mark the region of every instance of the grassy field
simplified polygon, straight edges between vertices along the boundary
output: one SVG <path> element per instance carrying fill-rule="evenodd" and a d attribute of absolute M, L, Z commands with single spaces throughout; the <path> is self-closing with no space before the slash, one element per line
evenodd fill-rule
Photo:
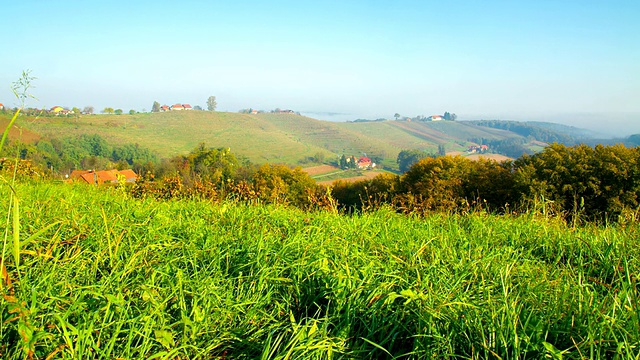
<path fill-rule="evenodd" d="M 132 199 L 117 188 L 108 189 L 39 182 L 14 186 L 20 201 L 20 228 L 19 267 L 12 246 L 12 230 L 8 216 L 2 255 L 9 273 L 3 274 L 0 305 L 0 359 L 48 358 L 265 359 L 397 358 L 634 358 L 640 350 L 639 286 L 640 250 L 637 224 L 625 226 L 570 228 L 562 222 L 530 215 L 499 217 L 480 213 L 463 216 L 437 214 L 424 218 L 405 217 L 385 210 L 349 217 L 328 212 L 307 213 L 282 207 L 213 203 L 203 200 L 160 201 Z M 11 190 L 3 182 L 0 195 L 7 199 Z M 2 201 L 0 213 L 10 214 L 7 201 Z"/>
<path fill-rule="evenodd" d="M 434 125 L 419 123 L 390 121 L 377 123 L 337 123 L 318 120 L 291 114 L 261 114 L 255 115 L 221 112 L 195 111 L 148 113 L 129 115 L 83 115 L 78 118 L 52 117 L 37 118 L 21 117 L 17 124 L 24 129 L 23 141 L 33 141 L 40 135 L 62 137 L 84 134 L 98 134 L 115 144 L 136 143 L 153 151 L 161 157 L 169 157 L 187 153 L 203 142 L 212 147 L 229 147 L 235 153 L 246 157 L 254 163 L 282 163 L 290 165 L 302 165 L 310 158 L 320 155 L 328 162 L 336 160 L 343 154 L 357 156 L 365 154 L 383 158 L 382 165 L 389 168 L 397 168 L 396 159 L 399 152 L 405 149 L 420 149 L 436 153 L 439 144 L 445 144 L 447 151 L 464 150 L 467 143 L 466 137 L 502 138 L 518 136 L 505 131 L 450 122 Z M 0 115 L 0 124 L 8 119 L 8 115 Z M 12 139 L 20 134 L 13 130 Z"/>

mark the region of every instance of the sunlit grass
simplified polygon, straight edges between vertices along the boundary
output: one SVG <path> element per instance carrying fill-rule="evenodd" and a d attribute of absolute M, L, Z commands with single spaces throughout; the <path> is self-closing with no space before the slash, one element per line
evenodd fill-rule
<path fill-rule="evenodd" d="M 600 228 L 596 227 L 568 228 L 563 222 L 528 215 L 498 217 L 480 213 L 466 216 L 435 215 L 412 219 L 386 210 L 351 217 L 320 212 L 309 213 L 287 208 L 187 200 L 174 201 L 134 200 L 118 191 L 59 184 L 29 183 L 16 185 L 21 198 L 21 238 L 30 240 L 21 249 L 19 271 L 9 257 L 6 263 L 13 288 L 2 290 L 0 355 L 4 359 L 22 359 L 32 351 L 35 357 L 98 358 L 336 358 L 435 357 L 488 358 L 543 357 L 547 354 L 572 358 L 633 357 L 639 347 L 638 288 L 639 252 L 637 226 Z M 9 189 L 2 187 L 2 196 L 7 197 Z M 8 212 L 6 201 L 0 211 Z"/>

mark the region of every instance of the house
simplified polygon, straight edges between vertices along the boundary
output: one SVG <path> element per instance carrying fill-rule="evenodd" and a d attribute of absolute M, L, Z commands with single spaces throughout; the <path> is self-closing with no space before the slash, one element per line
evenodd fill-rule
<path fill-rule="evenodd" d="M 0 111 L 3 110 L 4 110 L 4 106 L 1 102 L 0 104 Z"/>
<path fill-rule="evenodd" d="M 171 106 L 171 110 L 173 111 L 184 110 L 184 106 L 180 104 L 175 104 Z"/>
<path fill-rule="evenodd" d="M 183 105 L 183 110 L 193 110 L 192 106 L 189 104 L 183 104 L 182 107 Z"/>
<path fill-rule="evenodd" d="M 160 111 L 163 112 L 165 112 L 171 110 L 169 106 L 165 105 L 164 105 L 160 107 Z"/>
<path fill-rule="evenodd" d="M 469 146 L 467 152 L 470 153 L 484 153 L 488 151 L 488 145 L 479 145 L 481 146 L 475 145 L 471 145 L 473 146 Z"/>
<path fill-rule="evenodd" d="M 360 157 L 357 162 L 357 167 L 360 169 L 369 169 L 375 167 L 375 164 L 373 164 L 370 158 L 366 157 L 362 156 L 364 157 Z"/>
<path fill-rule="evenodd" d="M 429 117 L 428 120 L 433 121 L 439 121 L 443 120 L 443 117 L 440 115 L 433 115 Z"/>
<path fill-rule="evenodd" d="M 250 114 L 256 115 L 257 113 L 258 115 L 258 110 L 254 109 L 253 108 L 250 112 Z"/>
<path fill-rule="evenodd" d="M 124 177 L 125 182 L 130 183 L 134 183 L 138 177 L 133 170 L 123 170 L 119 171 L 115 169 L 111 170 L 96 171 L 92 170 L 75 170 L 70 174 L 69 179 L 72 181 L 78 181 L 90 184 L 117 184 L 119 181 L 119 177 Z"/>
<path fill-rule="evenodd" d="M 138 177 L 136 173 L 133 170 L 129 169 L 125 169 L 127 170 L 122 170 L 118 171 L 120 175 L 124 176 L 127 183 L 135 183 Z"/>
<path fill-rule="evenodd" d="M 60 112 L 64 111 L 64 108 L 60 106 L 55 106 L 51 108 L 50 111 L 51 112 L 55 114 L 59 114 Z"/>

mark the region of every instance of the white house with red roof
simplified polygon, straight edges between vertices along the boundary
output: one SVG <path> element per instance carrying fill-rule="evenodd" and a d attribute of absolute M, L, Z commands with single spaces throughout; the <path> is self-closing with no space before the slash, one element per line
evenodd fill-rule
<path fill-rule="evenodd" d="M 0 105 L 0 110 L 4 110 L 4 106 L 1 102 Z"/>
<path fill-rule="evenodd" d="M 175 104 L 171 106 L 171 110 L 173 111 L 184 110 L 184 106 L 181 104 Z"/>
<path fill-rule="evenodd" d="M 160 107 L 160 111 L 163 112 L 169 111 L 171 110 L 169 106 L 165 105 L 164 105 Z"/>
<path fill-rule="evenodd" d="M 443 120 L 443 116 L 439 115 L 433 115 L 429 117 L 428 120 L 433 121 L 439 121 Z"/>
<path fill-rule="evenodd" d="M 363 156 L 364 157 L 360 157 L 357 162 L 357 167 L 360 169 L 369 169 L 375 167 L 375 165 L 370 158 Z"/>
<path fill-rule="evenodd" d="M 192 106 L 189 104 L 182 104 L 183 108 L 183 110 L 193 110 Z"/>

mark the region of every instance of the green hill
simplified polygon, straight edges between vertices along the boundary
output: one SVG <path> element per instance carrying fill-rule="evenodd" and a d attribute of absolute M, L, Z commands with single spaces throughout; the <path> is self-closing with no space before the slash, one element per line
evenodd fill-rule
<path fill-rule="evenodd" d="M 395 161 L 399 152 L 404 149 L 418 149 L 436 152 L 439 145 L 445 145 L 447 151 L 462 151 L 475 140 L 484 139 L 500 140 L 523 137 L 509 131 L 460 122 L 409 122 L 393 121 L 358 123 L 339 123 L 318 120 L 294 114 L 262 114 L 254 115 L 224 112 L 185 111 L 183 112 L 149 113 L 129 115 L 83 115 L 78 118 L 46 117 L 35 119 L 24 117 L 19 120 L 19 125 L 41 136 L 65 137 L 83 134 L 98 134 L 114 144 L 136 143 L 153 151 L 162 157 L 169 157 L 189 152 L 202 142 L 212 147 L 229 147 L 235 153 L 246 157 L 254 163 L 282 163 L 292 165 L 304 164 L 307 159 L 319 156 L 327 161 L 344 154 L 357 155 L 365 154 L 378 158 L 388 167 L 396 167 Z"/>

